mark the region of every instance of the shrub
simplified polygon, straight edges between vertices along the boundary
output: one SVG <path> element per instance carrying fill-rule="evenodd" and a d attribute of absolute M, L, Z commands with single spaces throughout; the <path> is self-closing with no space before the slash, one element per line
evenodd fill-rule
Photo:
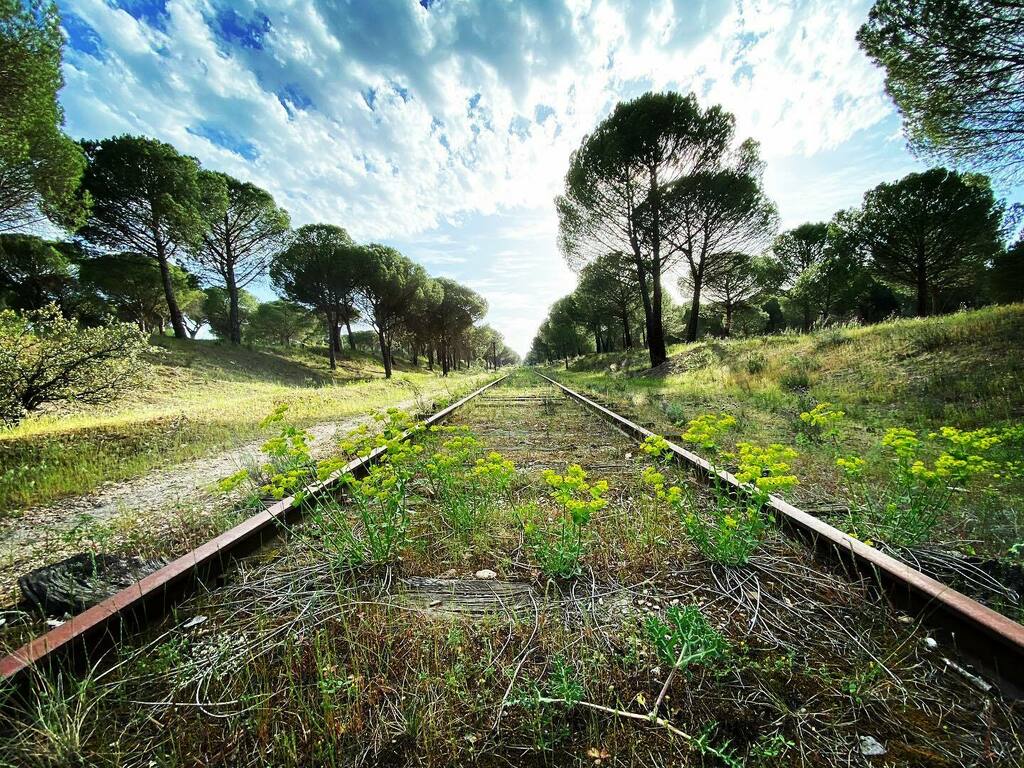
<path fill-rule="evenodd" d="M 148 367 L 142 356 L 150 348 L 144 334 L 133 326 L 111 321 L 96 327 L 80 327 L 76 321 L 63 317 L 55 304 L 20 315 L 10 310 L 0 311 L 0 423 L 17 424 L 26 414 L 52 403 L 100 404 L 114 400 L 139 385 Z"/>

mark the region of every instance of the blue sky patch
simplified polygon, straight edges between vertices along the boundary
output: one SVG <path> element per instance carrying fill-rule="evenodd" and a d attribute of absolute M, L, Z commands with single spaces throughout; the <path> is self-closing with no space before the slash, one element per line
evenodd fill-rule
<path fill-rule="evenodd" d="M 271 27 L 270 19 L 262 13 L 257 13 L 252 19 L 247 19 L 233 9 L 228 9 L 217 14 L 216 19 L 216 32 L 221 40 L 239 46 L 256 50 L 262 50 L 264 37 Z"/>
<path fill-rule="evenodd" d="M 520 141 L 524 141 L 530 137 L 530 131 L 531 121 L 527 118 L 521 115 L 516 115 L 510 122 L 508 130 L 511 135 L 518 137 Z"/>
<path fill-rule="evenodd" d="M 551 106 L 544 104 L 536 104 L 534 111 L 534 119 L 537 124 L 543 124 L 547 118 L 552 116 L 555 114 L 555 110 Z"/>
<path fill-rule="evenodd" d="M 276 92 L 278 99 L 288 112 L 290 116 L 294 116 L 294 110 L 307 110 L 315 107 L 313 100 L 298 84 L 290 83 L 279 89 Z"/>
<path fill-rule="evenodd" d="M 253 143 L 231 132 L 210 123 L 201 122 L 194 126 L 190 126 L 186 128 L 189 133 L 207 139 L 218 146 L 228 150 L 250 161 L 256 160 L 261 154 Z"/>
<path fill-rule="evenodd" d="M 78 16 L 72 13 L 66 13 L 61 17 L 62 25 L 67 34 L 69 47 L 82 53 L 99 58 L 104 58 L 103 46 L 101 38 L 91 26 Z"/>
<path fill-rule="evenodd" d="M 167 13 L 166 0 L 115 0 L 113 5 L 123 10 L 136 19 L 163 30 Z"/>

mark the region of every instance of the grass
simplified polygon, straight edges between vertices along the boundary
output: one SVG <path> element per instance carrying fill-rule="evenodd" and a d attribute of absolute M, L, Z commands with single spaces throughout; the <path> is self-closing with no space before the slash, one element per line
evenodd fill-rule
<path fill-rule="evenodd" d="M 339 496 L 319 499 L 320 509 L 282 545 L 246 561 L 224 586 L 181 605 L 175 615 L 75 679 L 58 672 L 35 680 L 24 699 L 0 697 L 0 765 L 137 766 L 141 754 L 151 765 L 524 765 L 847 766 L 865 734 L 884 743 L 891 764 L 941 766 L 1000 764 L 1021 748 L 1021 711 L 995 695 L 981 695 L 928 648 L 924 633 L 857 584 L 816 564 L 804 549 L 769 531 L 744 565 L 711 562 L 688 536 L 678 517 L 696 509 L 713 514 L 714 501 L 675 467 L 662 466 L 666 487 L 685 486 L 687 502 L 678 509 L 658 497 L 642 474 L 653 458 L 550 388 L 523 374 L 456 414 L 449 428 L 420 434 L 414 445 Z M 496 601 L 487 613 L 455 613 L 443 600 L 417 601 L 411 577 L 453 574 L 465 588 L 481 567 L 526 588 L 529 597 L 514 604 Z M 545 556 L 529 543 L 529 528 L 556 541 L 568 517 L 577 529 L 570 537 L 576 567 L 546 569 Z M 374 533 L 398 531 L 390 546 L 371 553 Z M 363 432 L 348 440 L 348 450 L 364 451 L 376 438 Z"/>
<path fill-rule="evenodd" d="M 799 450 L 793 469 L 801 480 L 794 498 L 809 508 L 847 500 L 842 475 L 834 463 L 840 455 L 864 457 L 870 479 L 882 478 L 891 459 L 880 443 L 887 429 L 905 426 L 923 436 L 944 426 L 1003 429 L 1021 424 L 1024 413 L 1024 305 L 1010 305 L 926 319 L 900 320 L 864 327 L 839 327 L 808 334 L 707 341 L 671 347 L 669 362 L 655 370 L 643 370 L 645 351 L 588 356 L 572 362 L 568 371 L 552 365 L 551 373 L 566 383 L 598 395 L 660 433 L 677 438 L 689 421 L 709 412 L 730 414 L 737 422 L 731 441 L 779 442 Z M 1024 538 L 1024 483 L 1018 470 L 1016 479 L 1005 474 L 991 488 L 964 495 L 960 514 L 946 516 L 934 530 L 931 542 L 972 554 L 1005 555 Z M 834 436 L 799 417 L 824 402 L 845 413 Z M 991 458 L 1001 464 L 1021 458 L 1021 445 L 1006 442 L 991 451 Z"/>
<path fill-rule="evenodd" d="M 0 517 L 26 507 L 48 504 L 64 496 L 88 493 L 106 482 L 133 478 L 160 466 L 167 466 L 256 439 L 260 434 L 259 421 L 279 403 L 288 403 L 290 416 L 299 426 L 339 419 L 418 398 L 428 402 L 449 386 L 438 374 L 400 364 L 393 380 L 385 381 L 380 365 L 370 354 L 345 352 L 333 374 L 327 368 L 325 358 L 305 349 L 263 350 L 206 341 L 181 341 L 158 337 L 150 378 L 144 389 L 115 404 L 45 413 L 30 417 L 15 428 L 0 432 Z"/>

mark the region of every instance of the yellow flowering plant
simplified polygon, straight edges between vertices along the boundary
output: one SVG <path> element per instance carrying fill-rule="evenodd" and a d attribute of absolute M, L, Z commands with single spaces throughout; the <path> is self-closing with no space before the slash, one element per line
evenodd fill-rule
<path fill-rule="evenodd" d="M 760 509 L 771 493 L 787 490 L 797 483 L 797 478 L 790 473 L 790 463 L 796 456 L 796 451 L 778 444 L 760 446 L 745 442 L 737 444 L 737 453 L 725 455 L 737 465 L 736 477 L 746 485 L 746 494 L 734 497 L 730 488 L 721 483 L 715 474 L 713 484 L 714 508 L 706 512 L 697 511 L 680 486 L 668 483 L 664 474 L 653 467 L 644 468 L 640 480 L 659 501 L 668 505 L 675 510 L 688 537 L 704 555 L 717 562 L 732 565 L 745 564 L 762 539 L 766 526 Z"/>
<path fill-rule="evenodd" d="M 538 527 L 535 522 L 527 522 L 524 527 L 524 533 L 542 570 L 550 576 L 569 578 L 578 575 L 582 556 L 585 548 L 584 531 L 594 514 L 607 506 L 608 483 L 603 480 L 590 482 L 587 474 L 579 464 L 572 464 L 562 475 L 551 470 L 544 470 L 543 477 L 549 489 L 549 496 L 559 508 L 560 512 L 554 526 Z"/>
<path fill-rule="evenodd" d="M 1003 442 L 1003 435 L 995 429 L 962 430 L 954 427 L 946 426 L 923 437 L 908 427 L 889 428 L 883 435 L 879 444 L 893 460 L 883 463 L 872 477 L 868 478 L 865 459 L 857 456 L 839 456 L 835 463 L 842 473 L 850 505 L 850 526 L 854 535 L 867 534 L 898 546 L 913 546 L 929 540 L 938 522 L 946 516 L 955 499 L 983 478 L 999 477 L 1002 466 L 986 454 Z"/>
<path fill-rule="evenodd" d="M 736 421 L 733 416 L 723 413 L 706 413 L 698 416 L 687 423 L 687 428 L 682 435 L 682 439 L 703 449 L 714 452 L 718 447 L 718 439 L 735 426 Z"/>
<path fill-rule="evenodd" d="M 799 418 L 803 428 L 803 433 L 812 440 L 830 439 L 834 441 L 838 440 L 840 431 L 839 427 L 846 414 L 843 410 L 836 408 L 832 402 L 821 402 L 808 411 L 800 412 Z"/>
<path fill-rule="evenodd" d="M 255 473 L 247 469 L 240 470 L 221 480 L 218 485 L 223 492 L 229 492 L 252 480 L 257 481 L 258 497 L 280 500 L 291 494 L 295 496 L 295 504 L 301 502 L 303 494 L 295 491 L 315 478 L 315 466 L 309 448 L 311 434 L 294 426 L 286 421 L 288 404 L 279 404 L 259 423 L 262 428 L 277 427 L 277 433 L 261 444 L 261 451 L 268 459 Z"/>
<path fill-rule="evenodd" d="M 341 443 L 347 454 L 365 458 L 378 450 L 382 451 L 362 477 L 347 474 L 341 477 L 355 513 L 353 519 L 342 510 L 325 503 L 312 516 L 313 529 L 324 546 L 333 551 L 343 563 L 351 565 L 394 562 L 408 542 L 409 508 L 408 502 L 411 485 L 423 447 L 410 439 L 424 428 L 409 415 L 398 409 L 392 408 L 374 414 L 375 429 L 362 425 L 351 431 Z M 343 457 L 318 463 L 318 476 L 325 477 L 345 466 Z"/>

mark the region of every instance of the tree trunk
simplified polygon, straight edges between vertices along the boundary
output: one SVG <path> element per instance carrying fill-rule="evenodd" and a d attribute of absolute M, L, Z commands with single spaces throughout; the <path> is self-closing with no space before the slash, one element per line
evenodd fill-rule
<path fill-rule="evenodd" d="M 381 357 L 385 372 L 385 378 L 390 379 L 392 375 L 391 359 L 389 346 L 385 338 L 385 334 L 381 331 L 378 330 L 378 337 Z"/>
<path fill-rule="evenodd" d="M 434 349 L 433 344 L 428 344 L 427 353 L 428 367 L 430 371 L 434 371 Z"/>
<path fill-rule="evenodd" d="M 724 334 L 727 338 L 731 336 L 731 330 L 733 310 L 732 304 L 726 302 L 725 309 L 725 315 Z"/>
<path fill-rule="evenodd" d="M 654 360 L 654 353 L 651 351 L 650 340 L 653 334 L 654 314 L 654 310 L 649 288 L 641 258 L 637 254 L 635 257 L 635 263 L 640 290 L 645 321 L 643 334 L 644 342 L 644 346 L 648 348 L 652 367 L 655 365 Z"/>
<path fill-rule="evenodd" d="M 623 326 L 623 344 L 624 350 L 632 349 L 632 342 L 628 311 L 624 310 L 621 317 Z"/>
<path fill-rule="evenodd" d="M 803 305 L 803 332 L 807 333 L 811 330 L 812 322 L 812 316 L 810 302 L 805 302 Z"/>
<path fill-rule="evenodd" d="M 660 258 L 661 237 L 660 230 L 661 212 L 660 208 L 661 190 L 659 182 L 657 165 L 652 162 L 648 168 L 650 180 L 650 195 L 652 249 L 651 288 L 652 292 L 651 323 L 648 333 L 649 355 L 652 369 L 667 360 L 662 311 L 662 293 L 661 278 L 662 264 Z"/>
<path fill-rule="evenodd" d="M 667 360 L 667 353 L 664 334 L 662 311 L 662 290 L 660 278 L 660 267 L 652 275 L 652 309 L 651 326 L 648 332 L 649 355 L 652 369 Z"/>
<path fill-rule="evenodd" d="M 335 312 L 333 321 L 331 325 L 330 340 L 331 347 L 336 354 L 342 351 L 340 332 L 340 324 L 337 311 Z"/>
<path fill-rule="evenodd" d="M 346 314 L 345 325 L 347 333 L 349 344 L 352 351 L 356 351 L 356 344 L 351 326 L 350 318 L 349 318 L 347 312 Z"/>
<path fill-rule="evenodd" d="M 235 279 L 233 254 L 230 236 L 226 236 L 224 240 L 226 269 L 225 274 L 225 281 L 229 296 L 229 331 L 230 343 L 234 345 L 241 345 L 241 335 L 239 305 L 239 290 Z M 228 219 L 226 213 L 224 219 L 225 231 L 228 232 Z"/>
<path fill-rule="evenodd" d="M 329 352 L 330 370 L 336 370 L 337 366 L 336 350 L 333 342 L 334 330 L 337 326 L 333 312 L 329 310 L 325 312 L 326 319 L 327 344 Z"/>
<path fill-rule="evenodd" d="M 182 339 L 188 338 L 182 313 L 177 302 L 171 275 L 169 262 L 166 257 L 162 243 L 158 239 L 157 244 L 158 261 L 160 268 L 162 281 L 169 314 L 175 337 Z"/>
<path fill-rule="evenodd" d="M 929 286 L 923 258 L 919 258 L 917 266 L 917 310 L 916 314 L 920 317 L 928 316 L 929 312 L 928 300 L 929 298 Z"/>
<path fill-rule="evenodd" d="M 691 269 L 691 276 L 693 287 L 693 293 L 691 304 L 690 315 L 688 319 L 686 340 L 693 343 L 697 340 L 699 328 L 699 315 L 702 285 L 703 279 L 703 263 L 700 268 L 695 272 Z"/>

